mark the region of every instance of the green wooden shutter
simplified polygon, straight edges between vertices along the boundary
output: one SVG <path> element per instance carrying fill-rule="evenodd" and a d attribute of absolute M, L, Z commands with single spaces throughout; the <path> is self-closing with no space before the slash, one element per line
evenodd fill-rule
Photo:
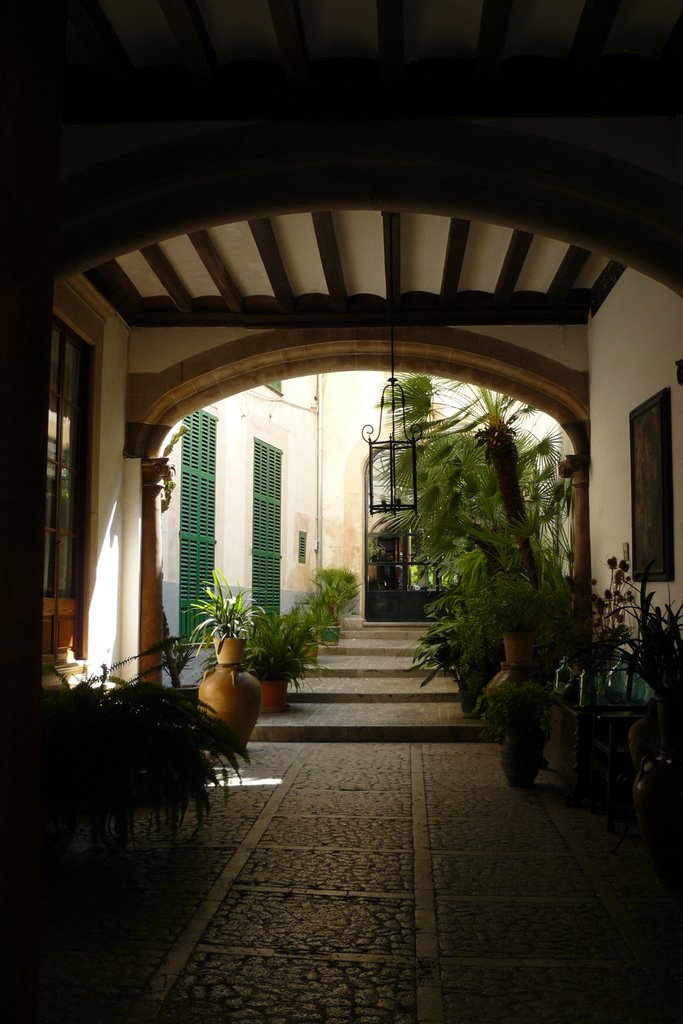
<path fill-rule="evenodd" d="M 252 570 L 252 597 L 254 602 L 269 612 L 280 612 L 281 514 L 282 451 L 255 438 L 254 445 Z"/>
<path fill-rule="evenodd" d="M 182 437 L 180 488 L 180 532 L 179 536 L 180 560 L 179 575 L 180 635 L 189 635 L 197 620 L 197 614 L 189 607 L 201 594 L 203 587 L 211 581 L 211 573 L 215 564 L 215 500 L 216 478 L 216 438 L 217 418 L 200 409 L 184 419 L 190 431 Z"/>

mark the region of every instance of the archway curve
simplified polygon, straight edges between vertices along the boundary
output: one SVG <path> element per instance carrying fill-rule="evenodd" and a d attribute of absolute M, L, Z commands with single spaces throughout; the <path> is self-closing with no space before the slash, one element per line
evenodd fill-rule
<path fill-rule="evenodd" d="M 454 119 L 408 121 L 266 122 L 228 127 L 155 146 L 104 163 L 65 179 L 61 190 L 57 277 L 67 277 L 146 244 L 218 223 L 306 210 L 353 208 L 427 212 L 478 219 L 538 232 L 587 248 L 595 248 L 683 294 L 683 227 L 670 212 L 683 206 L 683 187 L 651 172 L 589 150 L 488 125 Z"/>
<path fill-rule="evenodd" d="M 366 329 L 335 333 L 328 330 L 282 330 L 267 331 L 226 343 L 193 356 L 158 373 L 130 374 L 128 387 L 126 452 L 129 456 L 156 458 L 167 433 L 181 418 L 199 408 L 269 381 L 346 370 L 388 371 L 389 342 L 386 330 Z M 553 417 L 566 430 L 576 454 L 588 454 L 588 374 L 505 341 L 459 329 L 430 327 L 396 329 L 396 367 L 399 372 L 422 372 L 487 386 L 531 404 Z"/>

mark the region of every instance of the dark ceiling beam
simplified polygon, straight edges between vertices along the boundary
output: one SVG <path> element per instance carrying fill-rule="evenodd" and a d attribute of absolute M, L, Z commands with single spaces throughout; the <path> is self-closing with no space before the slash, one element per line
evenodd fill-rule
<path fill-rule="evenodd" d="M 337 312 L 345 312 L 348 304 L 348 299 L 341 260 L 331 212 L 312 212 L 312 219 L 321 260 L 333 310 Z"/>
<path fill-rule="evenodd" d="M 141 253 L 168 293 L 178 310 L 187 313 L 192 311 L 192 298 L 162 249 L 157 243 L 140 249 Z"/>
<path fill-rule="evenodd" d="M 585 0 L 569 57 L 569 63 L 576 75 L 580 77 L 591 71 L 602 53 L 612 28 L 621 0 Z"/>
<path fill-rule="evenodd" d="M 303 84 L 307 83 L 309 78 L 309 58 L 303 25 L 298 0 L 268 0 L 270 12 L 284 68 L 288 79 L 294 83 Z"/>
<path fill-rule="evenodd" d="M 188 236 L 227 307 L 232 313 L 241 313 L 243 308 L 242 298 L 233 282 L 221 257 L 206 230 L 201 230 L 196 232 L 190 232 Z"/>
<path fill-rule="evenodd" d="M 346 314 L 318 310 L 314 311 L 297 310 L 292 313 L 272 311 L 256 312 L 240 315 L 232 314 L 227 310 L 195 310 L 191 315 L 167 309 L 154 309 L 146 306 L 133 324 L 140 327 L 224 327 L 236 326 L 248 328 L 322 328 L 342 331 L 357 327 L 386 328 L 386 310 L 348 310 Z M 496 308 L 492 295 L 483 300 L 479 294 L 476 303 L 460 302 L 456 309 L 442 310 L 438 308 L 402 310 L 395 315 L 395 326 L 477 326 L 497 324 L 528 325 L 586 324 L 588 317 L 588 291 L 585 298 L 569 305 L 549 306 L 544 301 L 546 295 L 540 294 L 536 303 Z"/>
<path fill-rule="evenodd" d="M 395 312 L 401 308 L 401 265 L 400 242 L 400 214 L 392 212 L 382 212 L 385 272 L 387 304 Z"/>
<path fill-rule="evenodd" d="M 218 67 L 216 55 L 204 21 L 196 0 L 159 0 L 160 6 L 186 66 L 196 75 L 203 78 L 215 77 Z"/>
<path fill-rule="evenodd" d="M 77 34 L 97 64 L 106 68 L 122 71 L 131 71 L 135 67 L 97 0 L 69 0 L 68 16 Z"/>
<path fill-rule="evenodd" d="M 567 250 L 548 288 L 547 295 L 549 301 L 553 303 L 562 303 L 566 300 L 580 273 L 591 254 L 586 250 L 577 246 L 571 245 Z"/>
<path fill-rule="evenodd" d="M 397 84 L 403 76 L 404 60 L 404 7 L 403 0 L 377 0 L 378 51 L 381 83 L 385 86 L 391 86 Z"/>
<path fill-rule="evenodd" d="M 614 260 L 610 260 L 594 283 L 590 291 L 590 307 L 591 315 L 594 317 L 626 269 L 626 266 Z"/>
<path fill-rule="evenodd" d="M 484 82 L 492 82 L 497 76 L 503 59 L 512 6 L 512 0 L 484 0 L 481 14 L 479 38 L 476 56 L 476 69 L 479 79 Z"/>
<path fill-rule="evenodd" d="M 466 249 L 470 225 L 468 220 L 452 218 L 450 222 L 448 239 L 440 292 L 440 308 L 451 308 L 456 304 L 460 277 Z"/>
<path fill-rule="evenodd" d="M 142 308 L 142 297 L 133 283 L 116 260 L 111 260 L 85 273 L 86 277 L 101 293 L 119 313 L 129 326 L 135 324 L 139 318 Z"/>
<path fill-rule="evenodd" d="M 263 218 L 248 221 L 278 305 L 283 312 L 291 312 L 294 308 L 294 298 L 289 281 L 270 220 Z"/>
<path fill-rule="evenodd" d="M 683 66 L 683 11 L 679 16 L 665 45 L 661 54 L 659 62 L 660 68 L 664 74 L 681 79 Z"/>
<path fill-rule="evenodd" d="M 509 302 L 512 296 L 533 238 L 533 234 L 517 229 L 513 231 L 494 292 L 494 298 L 497 305 L 505 305 Z"/>

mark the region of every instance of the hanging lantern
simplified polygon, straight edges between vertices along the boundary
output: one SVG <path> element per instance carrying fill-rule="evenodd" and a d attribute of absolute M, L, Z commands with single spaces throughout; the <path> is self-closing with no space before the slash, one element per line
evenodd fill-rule
<path fill-rule="evenodd" d="M 390 344 L 391 374 L 383 390 L 381 398 L 379 424 L 376 432 L 371 424 L 366 424 L 362 430 L 362 437 L 369 445 L 369 515 L 381 513 L 392 515 L 399 511 L 417 511 L 416 443 L 422 432 L 418 425 L 406 426 L 405 397 L 403 389 L 395 375 L 393 296 L 393 219 L 396 215 L 391 213 L 387 215 L 389 222 L 389 247 L 388 300 L 390 324 Z M 400 460 L 400 482 L 398 469 Z"/>

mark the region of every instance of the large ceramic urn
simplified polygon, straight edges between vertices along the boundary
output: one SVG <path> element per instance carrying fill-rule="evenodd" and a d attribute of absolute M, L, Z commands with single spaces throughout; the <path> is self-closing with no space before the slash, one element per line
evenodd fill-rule
<path fill-rule="evenodd" d="M 211 707 L 216 716 L 232 730 L 245 746 L 248 742 L 261 710 L 262 698 L 261 685 L 257 678 L 240 666 L 245 644 L 243 640 L 228 638 L 219 646 L 218 640 L 214 642 L 217 659 L 215 670 L 205 673 L 199 688 L 199 700 Z"/>

